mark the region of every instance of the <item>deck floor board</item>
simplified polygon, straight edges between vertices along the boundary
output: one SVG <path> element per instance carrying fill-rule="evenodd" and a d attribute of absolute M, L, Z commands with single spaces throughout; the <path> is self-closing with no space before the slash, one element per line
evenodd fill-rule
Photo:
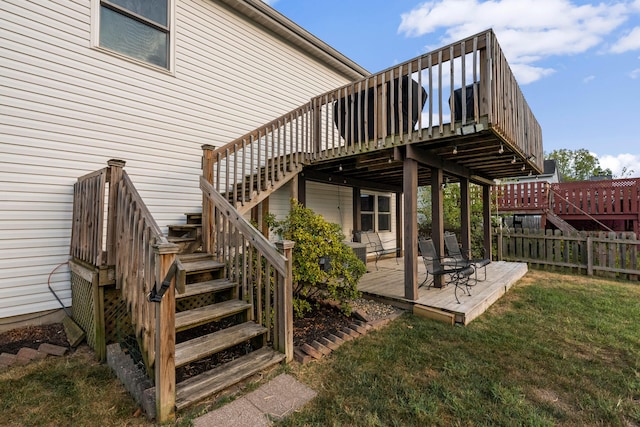
<path fill-rule="evenodd" d="M 369 263 L 367 272 L 360 281 L 358 288 L 363 293 L 388 299 L 406 305 L 407 302 L 434 310 L 454 314 L 456 323 L 467 324 L 485 312 L 488 308 L 508 291 L 528 270 L 526 263 L 522 263 L 498 261 L 490 263 L 487 267 L 487 280 L 479 281 L 472 287 L 470 296 L 458 291 L 459 305 L 456 301 L 454 294 L 455 286 L 447 286 L 441 289 L 424 286 L 419 289 L 417 301 L 409 301 L 404 298 L 404 268 L 403 260 L 399 259 L 397 264 L 394 258 L 378 260 L 377 270 L 373 263 Z M 426 275 L 424 264 L 419 258 L 418 267 L 418 282 L 422 283 Z"/>

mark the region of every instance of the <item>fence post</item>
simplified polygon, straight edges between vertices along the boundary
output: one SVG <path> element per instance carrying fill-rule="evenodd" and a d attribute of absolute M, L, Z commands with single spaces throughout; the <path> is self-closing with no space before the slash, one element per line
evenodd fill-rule
<path fill-rule="evenodd" d="M 293 262 L 292 257 L 292 252 L 295 242 L 286 240 L 276 242 L 276 246 L 281 253 L 287 258 L 286 267 L 286 274 L 278 280 L 278 285 L 276 305 L 277 309 L 276 313 L 277 323 L 277 341 L 275 344 L 278 350 L 285 354 L 285 358 L 286 362 L 290 362 L 293 358 L 293 305 L 292 266 Z"/>
<path fill-rule="evenodd" d="M 156 322 L 155 335 L 155 362 L 154 366 L 155 378 L 156 418 L 159 424 L 175 419 L 175 402 L 176 382 L 175 359 L 175 344 L 176 340 L 175 329 L 175 277 L 173 277 L 169 287 L 159 303 L 155 303 Z M 170 268 L 174 262 L 179 249 L 176 245 L 169 243 L 161 243 L 153 246 L 156 260 L 156 291 L 158 291 Z"/>
<path fill-rule="evenodd" d="M 203 194 L 202 205 L 202 239 L 203 251 L 207 253 L 212 253 L 213 219 L 213 205 L 207 196 Z M 216 147 L 206 144 L 201 147 L 203 151 L 202 166 L 202 173 L 204 178 L 213 186 L 213 152 Z"/>
<path fill-rule="evenodd" d="M 587 274 L 591 276 L 593 275 L 593 247 L 592 236 L 588 235 L 586 240 L 587 250 Z"/>
<path fill-rule="evenodd" d="M 107 163 L 109 167 L 109 173 L 107 176 L 109 184 L 108 205 L 107 221 L 106 244 L 106 259 L 101 260 L 102 262 L 106 262 L 107 265 L 115 265 L 116 261 L 116 252 L 115 248 L 116 236 L 117 212 L 117 188 L 123 176 L 123 169 L 126 163 L 125 161 L 116 159 L 110 159 Z"/>

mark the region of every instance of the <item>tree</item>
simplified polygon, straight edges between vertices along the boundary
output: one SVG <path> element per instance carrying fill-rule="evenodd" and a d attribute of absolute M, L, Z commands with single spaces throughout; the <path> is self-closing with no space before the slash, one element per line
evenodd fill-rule
<path fill-rule="evenodd" d="M 601 169 L 598 158 L 592 154 L 586 149 L 568 150 L 570 149 L 559 149 L 553 151 L 545 156 L 546 159 L 555 159 L 559 170 L 565 181 L 578 181 L 587 180 L 592 176 L 612 176 L 611 169 Z"/>

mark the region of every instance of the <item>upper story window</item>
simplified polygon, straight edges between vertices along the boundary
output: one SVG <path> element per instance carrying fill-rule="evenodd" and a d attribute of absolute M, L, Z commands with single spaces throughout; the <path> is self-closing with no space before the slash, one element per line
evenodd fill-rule
<path fill-rule="evenodd" d="M 167 69 L 170 69 L 170 49 L 171 41 L 170 24 L 170 0 L 100 0 L 99 15 L 99 46 L 147 63 Z"/>

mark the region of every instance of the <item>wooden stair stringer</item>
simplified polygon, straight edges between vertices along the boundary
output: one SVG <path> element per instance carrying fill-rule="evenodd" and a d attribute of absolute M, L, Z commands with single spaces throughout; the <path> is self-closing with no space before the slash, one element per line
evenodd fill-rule
<path fill-rule="evenodd" d="M 297 176 L 302 170 L 302 164 L 297 166 L 297 167 L 283 175 L 280 175 L 278 180 L 270 182 L 270 187 L 259 192 L 254 191 L 251 198 L 243 204 L 240 202 L 235 203 L 235 208 L 241 215 L 245 215 L 247 213 L 254 207 L 266 199 L 272 194 Z"/>
<path fill-rule="evenodd" d="M 237 359 L 176 384 L 176 409 L 179 411 L 199 402 L 247 378 L 284 360 L 285 355 L 276 351 L 269 347 L 264 347 Z"/>

